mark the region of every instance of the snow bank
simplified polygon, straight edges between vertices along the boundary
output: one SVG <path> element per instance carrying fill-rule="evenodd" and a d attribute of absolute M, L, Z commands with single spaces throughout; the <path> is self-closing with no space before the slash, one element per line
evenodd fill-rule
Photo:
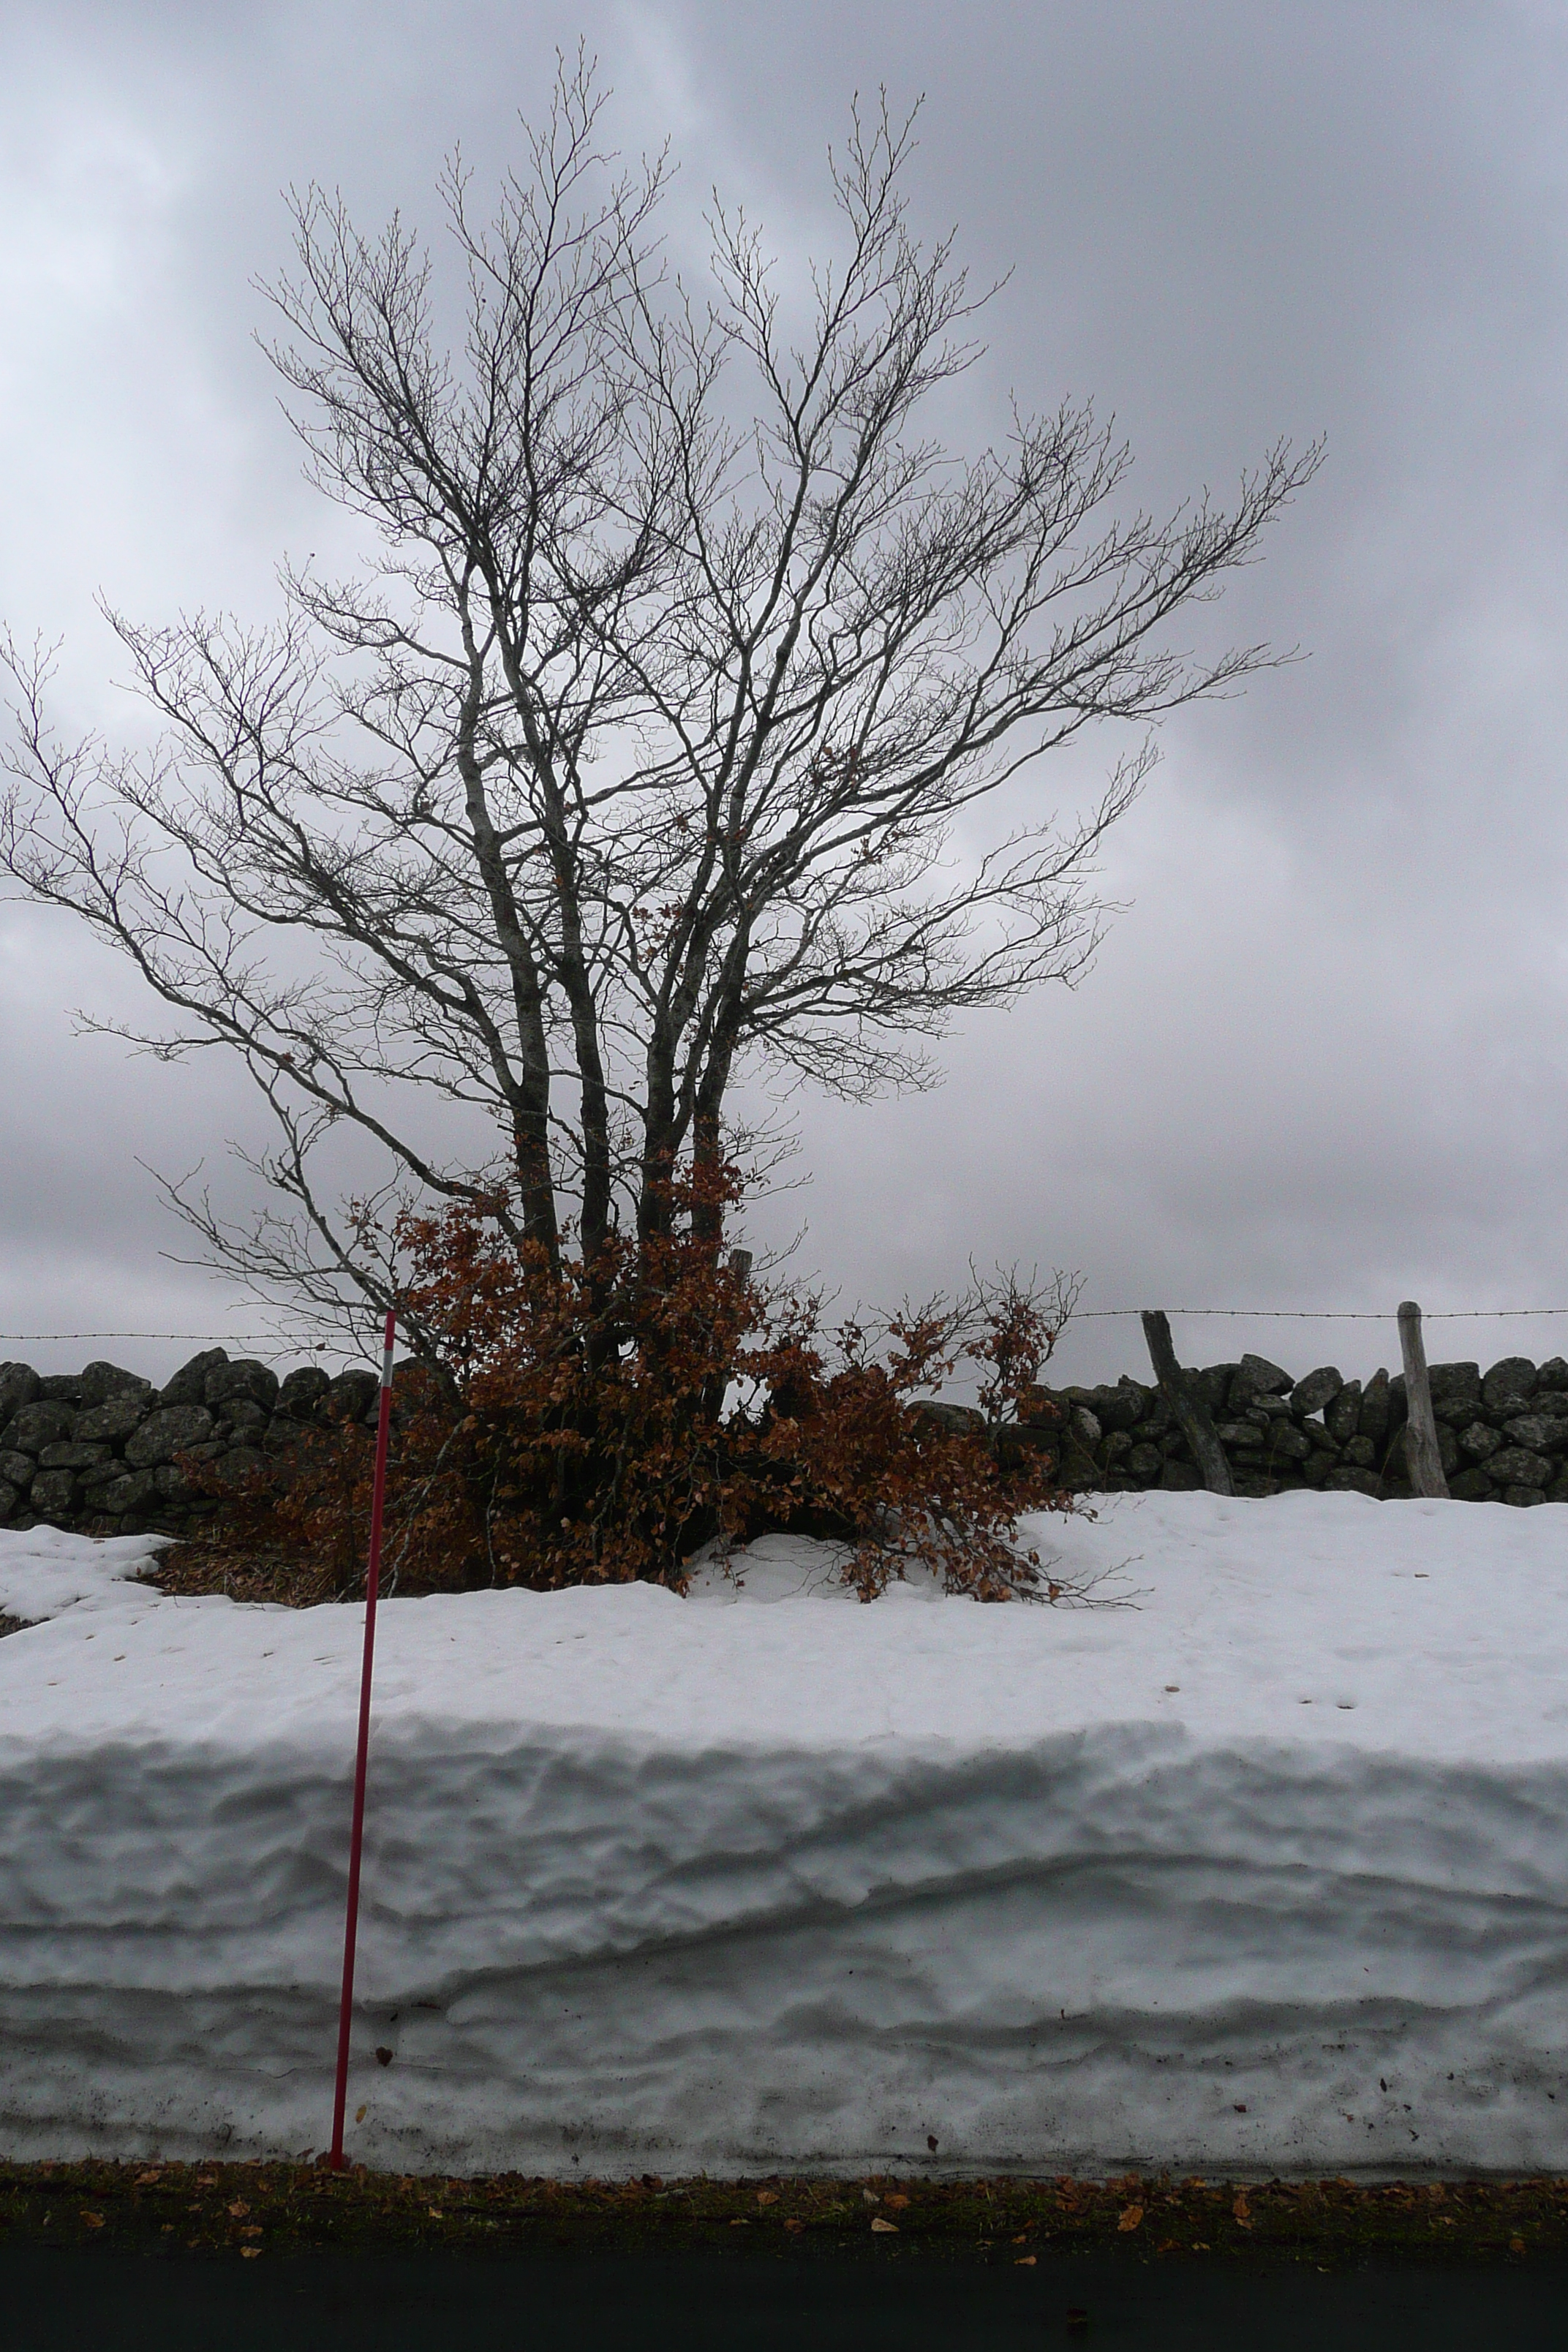
<path fill-rule="evenodd" d="M 1066 1612 L 895 1592 L 871 1608 L 823 1595 L 824 1549 L 774 1538 L 687 1601 L 647 1589 L 391 1601 L 381 1619 L 354 2085 L 353 2155 L 378 2165 L 593 2173 L 800 2168 L 1532 2169 L 1568 2167 L 1568 2072 L 1561 2059 L 1568 1931 L 1568 1517 L 1300 1493 L 1262 1503 L 1150 1494 L 1032 1532 L 1078 1575 L 1120 1569 L 1136 1606 Z M 361 1613 L 158 1597 L 121 1580 L 149 1551 L 42 1531 L 0 1537 L 0 1611 L 46 1621 L 0 1641 L 0 2148 L 8 2154 L 280 2152 L 321 2146 L 327 2132 Z"/>

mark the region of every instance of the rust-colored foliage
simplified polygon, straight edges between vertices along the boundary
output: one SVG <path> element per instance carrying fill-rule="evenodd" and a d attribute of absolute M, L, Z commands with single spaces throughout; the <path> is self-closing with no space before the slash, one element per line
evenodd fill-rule
<path fill-rule="evenodd" d="M 992 1429 L 1038 1370 L 1054 1336 L 1030 1299 L 1011 1286 L 961 1310 L 939 1304 L 893 1319 L 879 1338 L 854 1323 L 826 1336 L 816 1298 L 760 1285 L 710 1237 L 738 1188 L 729 1171 L 704 1185 L 673 1183 L 663 1231 L 612 1238 L 589 1264 L 573 1258 L 552 1270 L 542 1251 L 509 1237 L 493 1204 L 402 1219 L 395 1235 L 408 1273 L 400 1301 L 402 1325 L 419 1352 L 398 1374 L 387 1504 L 386 1574 L 405 1591 L 655 1580 L 680 1588 L 692 1553 L 716 1538 L 722 1548 L 770 1529 L 796 1529 L 844 1540 L 846 1580 L 868 1600 L 915 1562 L 935 1570 L 948 1589 L 988 1600 L 1050 1591 L 1037 1558 L 1013 1543 L 1020 1511 L 1065 1506 L 1039 1456 L 999 1462 Z M 369 1433 L 349 1426 L 312 1433 L 297 1454 L 284 1491 L 262 1503 L 268 1538 L 332 1560 L 342 1591 L 361 1571 L 371 1463 Z M 984 1423 L 955 1429 L 917 1409 L 964 1358 L 981 1366 Z"/>

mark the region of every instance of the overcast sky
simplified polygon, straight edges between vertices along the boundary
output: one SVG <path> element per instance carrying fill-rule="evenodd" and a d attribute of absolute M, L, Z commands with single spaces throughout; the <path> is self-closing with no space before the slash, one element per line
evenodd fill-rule
<path fill-rule="evenodd" d="M 1300 647 L 1302 660 L 1165 728 L 1161 769 L 1109 848 L 1103 887 L 1121 908 L 1089 977 L 970 1025 L 934 1093 L 868 1109 L 801 1103 L 803 1187 L 761 1213 L 764 1238 L 808 1227 L 796 1261 L 856 1297 L 889 1303 L 1002 1260 L 1081 1270 L 1085 1307 L 1568 1307 L 1568 5 L 1360 0 L 807 5 L 0 5 L 0 427 L 5 438 L 0 617 L 64 641 L 58 709 L 68 725 L 133 727 L 94 592 L 149 621 L 197 603 L 269 610 L 277 559 L 333 549 L 343 530 L 306 488 L 253 332 L 264 320 L 253 285 L 287 257 L 286 184 L 336 183 L 366 224 L 395 206 L 435 229 L 439 160 L 458 142 L 482 180 L 516 152 L 516 116 L 542 110 L 557 45 L 588 35 L 616 90 L 616 132 L 631 150 L 670 138 L 680 170 L 673 233 L 693 241 L 709 185 L 742 196 L 786 257 L 826 236 L 824 158 L 858 89 L 925 103 L 911 183 L 921 228 L 953 226 L 977 276 L 1012 271 L 952 431 L 978 446 L 1011 388 L 1033 406 L 1091 394 L 1137 452 L 1136 495 L 1156 506 L 1234 478 L 1279 436 L 1327 437 L 1328 461 L 1223 608 L 1229 633 Z M 142 1162 L 175 1173 L 259 1131 L 241 1085 L 213 1058 L 171 1070 L 73 1031 L 72 1006 L 136 1016 L 132 982 L 62 916 L 0 907 L 0 1326 L 4 1332 L 255 1329 L 255 1310 L 161 1255 L 184 1246 Z M 1183 1358 L 1205 1362 L 1254 1345 L 1294 1368 L 1398 1361 L 1391 1326 L 1178 1323 Z M 1438 1326 L 1436 1357 L 1568 1351 L 1567 1315 L 1551 1322 Z M 1142 1368 L 1137 1324 L 1084 1320 L 1060 1360 L 1075 1379 Z M 176 1343 L 13 1344 L 0 1350 L 57 1367 L 105 1352 L 154 1372 L 189 1351 Z M 1059 768 L 1048 792 L 1070 808 L 1119 748 L 1102 737 Z"/>

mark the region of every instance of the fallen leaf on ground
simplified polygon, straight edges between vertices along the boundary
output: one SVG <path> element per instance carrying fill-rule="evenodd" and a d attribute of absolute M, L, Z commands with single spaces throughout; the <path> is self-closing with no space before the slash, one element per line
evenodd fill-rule
<path fill-rule="evenodd" d="M 778 2192 L 765 2189 L 757 2191 L 756 2200 L 759 2207 L 766 2207 L 778 2201 Z"/>
<path fill-rule="evenodd" d="M 908 2207 L 910 2201 L 908 2195 L 900 2193 L 889 2193 L 885 2200 L 886 2204 L 889 2210 L 900 2210 Z"/>
<path fill-rule="evenodd" d="M 879 2216 L 876 2216 L 871 2220 L 870 2228 L 873 2232 L 889 2233 L 897 2233 L 898 2226 Z"/>
<path fill-rule="evenodd" d="M 1037 2266 L 1037 2256 L 1030 2254 L 1021 2257 L 1016 2258 L 1015 2266 Z"/>
<path fill-rule="evenodd" d="M 1130 2232 L 1139 2228 L 1144 2217 L 1144 2208 L 1141 2205 L 1133 2204 L 1127 2207 L 1119 2217 L 1118 2228 L 1121 2232 Z"/>
<path fill-rule="evenodd" d="M 80 2219 L 85 2225 L 92 2229 L 101 2228 L 104 2224 L 104 2216 L 100 2213 L 83 2209 L 80 2214 Z"/>

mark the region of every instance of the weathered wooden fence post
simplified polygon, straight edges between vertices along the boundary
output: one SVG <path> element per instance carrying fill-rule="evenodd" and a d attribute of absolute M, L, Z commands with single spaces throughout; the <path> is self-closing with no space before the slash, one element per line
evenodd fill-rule
<path fill-rule="evenodd" d="M 1207 1488 L 1218 1494 L 1231 1496 L 1235 1491 L 1229 1465 L 1206 1407 L 1180 1368 L 1175 1356 L 1167 1315 L 1160 1310 L 1142 1310 L 1142 1321 L 1157 1380 Z"/>
<path fill-rule="evenodd" d="M 1417 1303 L 1406 1300 L 1397 1309 L 1407 1408 L 1405 1447 L 1407 1469 L 1413 1493 L 1423 1497 L 1448 1499 L 1448 1488 L 1441 1462 L 1421 1327 L 1421 1310 Z"/>

